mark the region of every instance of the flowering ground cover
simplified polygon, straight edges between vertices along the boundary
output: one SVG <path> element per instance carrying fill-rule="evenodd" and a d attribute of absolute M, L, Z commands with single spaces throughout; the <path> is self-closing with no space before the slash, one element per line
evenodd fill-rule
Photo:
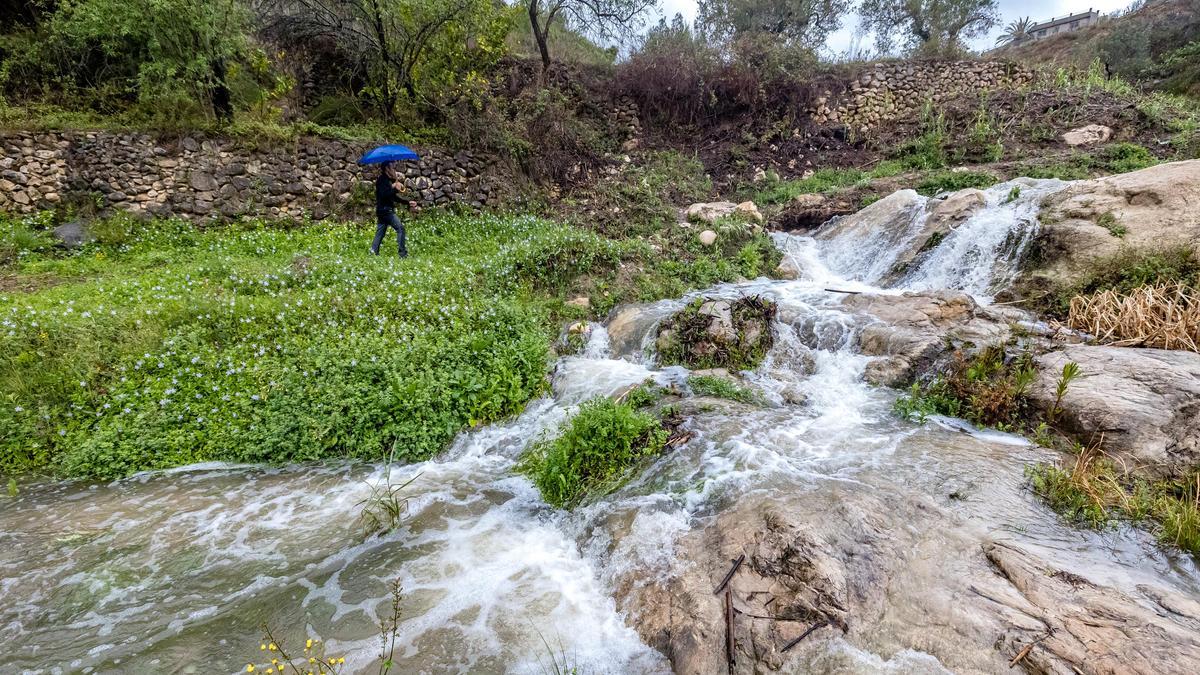
<path fill-rule="evenodd" d="M 348 457 L 420 460 L 437 453 L 463 428 L 513 415 L 544 389 L 550 346 L 562 320 L 586 312 L 564 305 L 568 293 L 592 292 L 600 299 L 641 299 L 758 270 L 767 264 L 767 246 L 757 239 L 731 251 L 693 259 L 638 240 L 613 241 L 584 230 L 528 216 L 482 216 L 439 213 L 409 224 L 410 259 L 368 256 L 366 226 L 317 223 L 284 227 L 256 221 L 207 230 L 179 221 L 109 221 L 95 225 L 100 240 L 68 254 L 49 245 L 42 222 L 0 217 L 0 450 L 0 473 L 35 472 L 104 478 L 203 461 L 286 462 Z"/>

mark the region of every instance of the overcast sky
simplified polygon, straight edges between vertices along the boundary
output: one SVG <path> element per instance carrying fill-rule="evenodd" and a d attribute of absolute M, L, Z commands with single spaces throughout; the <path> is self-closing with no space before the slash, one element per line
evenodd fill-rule
<path fill-rule="evenodd" d="M 1000 24 L 988 35 L 971 45 L 974 49 L 985 49 L 993 46 L 1002 26 L 1018 18 L 1028 16 L 1036 22 L 1084 11 L 1093 8 L 1105 14 L 1123 9 L 1131 4 L 1132 0 L 999 0 Z M 830 36 L 828 43 L 828 53 L 837 55 L 844 52 L 854 44 L 858 17 L 848 16 L 840 30 Z M 661 0 L 664 14 L 669 18 L 680 12 L 690 23 L 695 17 L 697 0 Z M 861 47 L 871 47 L 870 38 L 860 39 Z"/>

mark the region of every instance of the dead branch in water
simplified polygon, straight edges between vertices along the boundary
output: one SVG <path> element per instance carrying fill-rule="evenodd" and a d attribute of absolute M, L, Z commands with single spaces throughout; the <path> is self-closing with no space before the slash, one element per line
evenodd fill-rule
<path fill-rule="evenodd" d="M 725 612 L 726 634 L 726 648 L 728 667 L 728 672 L 733 675 L 735 666 L 734 637 L 734 616 L 731 589 L 726 589 L 725 594 Z"/>
<path fill-rule="evenodd" d="M 783 647 L 780 651 L 780 653 L 785 653 L 806 638 L 812 633 L 818 629 L 825 626 L 830 625 L 830 621 L 826 620 L 815 623 L 810 626 L 806 631 Z"/>
<path fill-rule="evenodd" d="M 714 595 L 719 594 L 724 590 L 733 577 L 736 572 L 744 562 L 746 557 L 745 554 L 741 554 L 738 558 L 732 561 L 732 566 L 714 591 Z"/>

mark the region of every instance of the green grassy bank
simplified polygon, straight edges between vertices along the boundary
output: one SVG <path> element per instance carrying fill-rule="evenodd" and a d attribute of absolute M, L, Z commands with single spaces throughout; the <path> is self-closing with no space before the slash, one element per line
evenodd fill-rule
<path fill-rule="evenodd" d="M 410 259 L 366 254 L 371 233 L 365 225 L 248 223 L 203 230 L 178 221 L 108 221 L 95 226 L 100 241 L 68 253 L 50 245 L 44 221 L 0 217 L 0 471 L 109 478 L 201 461 L 289 462 L 343 457 L 382 458 L 393 449 L 400 460 L 428 459 L 465 428 L 515 414 L 544 388 L 551 344 L 561 321 L 586 315 L 563 301 L 579 293 L 593 295 L 593 313 L 624 300 L 643 300 L 769 268 L 762 235 L 705 250 L 687 240 L 617 240 L 534 217 L 430 214 L 409 225 Z"/>

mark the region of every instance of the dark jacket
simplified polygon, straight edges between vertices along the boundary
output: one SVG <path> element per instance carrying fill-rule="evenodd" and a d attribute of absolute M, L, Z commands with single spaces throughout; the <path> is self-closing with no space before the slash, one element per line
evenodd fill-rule
<path fill-rule="evenodd" d="M 400 193 L 393 184 L 391 179 L 383 173 L 377 179 L 375 185 L 375 190 L 376 210 L 377 214 L 385 214 L 392 213 L 396 206 Z"/>

